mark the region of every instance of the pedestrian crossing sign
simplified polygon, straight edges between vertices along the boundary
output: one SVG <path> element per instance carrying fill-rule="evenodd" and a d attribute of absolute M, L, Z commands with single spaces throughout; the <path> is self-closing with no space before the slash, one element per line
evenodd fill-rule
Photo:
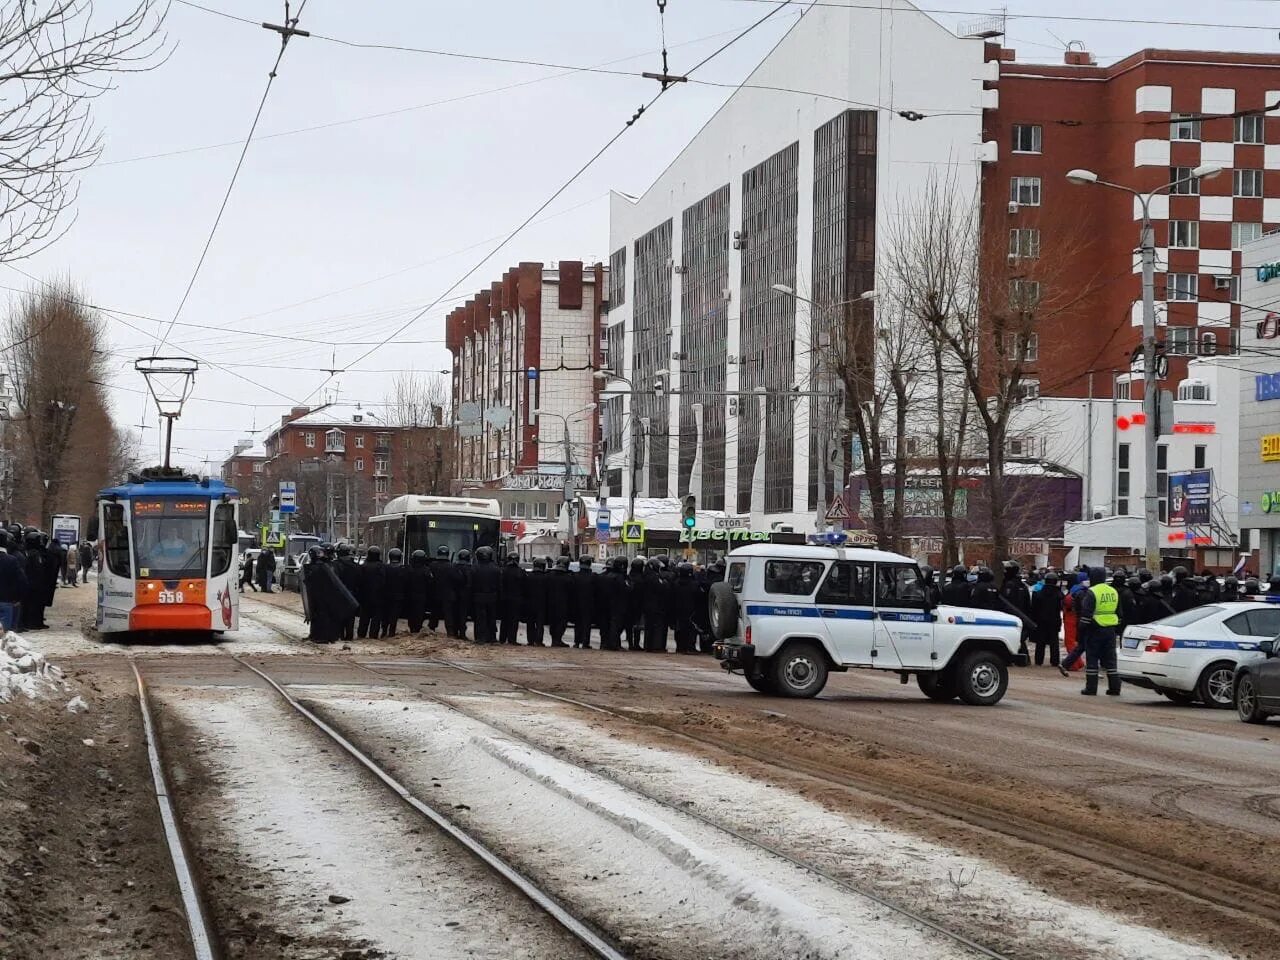
<path fill-rule="evenodd" d="M 645 524 L 641 521 L 626 521 L 622 524 L 621 531 L 621 539 L 623 543 L 634 544 L 643 544 L 645 537 Z"/>

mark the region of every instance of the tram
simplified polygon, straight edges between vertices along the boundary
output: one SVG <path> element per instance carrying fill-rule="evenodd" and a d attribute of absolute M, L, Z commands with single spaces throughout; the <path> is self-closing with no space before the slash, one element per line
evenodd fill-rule
<path fill-rule="evenodd" d="M 384 559 L 389 548 L 398 547 L 403 551 L 406 563 L 415 550 L 423 550 L 434 559 L 440 547 L 446 547 L 451 557 L 464 548 L 474 553 L 479 546 L 499 547 L 501 512 L 498 502 L 490 499 L 413 495 L 402 495 L 390 500 L 379 515 L 370 518 L 367 533 L 368 543 L 382 548 Z"/>
<path fill-rule="evenodd" d="M 150 468 L 130 476 L 127 484 L 101 490 L 97 497 L 98 561 L 97 629 L 104 634 L 132 631 L 163 631 L 194 635 L 238 629 L 238 593 L 236 589 L 238 546 L 237 492 L 217 479 L 200 479 L 176 469 Z"/>

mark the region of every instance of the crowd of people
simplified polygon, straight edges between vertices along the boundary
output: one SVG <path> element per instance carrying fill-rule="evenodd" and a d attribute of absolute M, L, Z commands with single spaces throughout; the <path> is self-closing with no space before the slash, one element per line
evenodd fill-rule
<path fill-rule="evenodd" d="M 52 605 L 59 580 L 64 587 L 76 587 L 81 577 L 87 584 L 88 572 L 94 560 L 94 547 L 86 541 L 69 545 L 52 538 L 45 531 L 15 523 L 0 526 L 0 603 L 8 605 L 10 627 L 24 631 L 46 629 L 45 612 Z"/>
<path fill-rule="evenodd" d="M 708 621 L 709 584 L 724 577 L 723 563 L 703 568 L 663 557 L 615 558 L 598 574 L 588 556 L 535 559 L 527 571 L 514 553 L 499 561 L 492 546 L 460 551 L 451 559 L 449 547 L 441 546 L 433 559 L 422 550 L 413 551 L 406 562 L 402 550 L 370 547 L 362 563 L 347 544 L 313 546 L 303 569 L 304 613 L 311 627 L 311 639 L 319 643 L 396 637 L 403 624 L 412 635 L 425 629 L 482 644 L 517 644 L 522 624 L 527 646 L 590 648 L 595 631 L 600 649 L 666 652 L 672 639 L 677 653 L 710 653 L 712 641 Z"/>
<path fill-rule="evenodd" d="M 1107 674 L 1109 696 L 1121 693 L 1115 647 L 1126 626 L 1153 622 L 1167 616 L 1209 603 L 1237 602 L 1268 595 L 1280 595 L 1280 576 L 1273 576 L 1265 587 L 1255 576 L 1242 579 L 1230 575 L 1220 579 L 1208 569 L 1196 577 L 1183 565 L 1159 576 L 1144 568 L 1131 573 L 1123 568 L 1084 567 L 1070 572 L 1051 569 L 1031 570 L 1024 576 L 1017 562 L 1004 563 L 1002 582 L 997 586 L 994 572 L 986 566 L 971 571 L 962 565 L 953 566 L 946 584 L 935 583 L 933 570 L 924 567 L 925 580 L 935 602 L 1014 613 L 1023 623 L 1023 652 L 1034 642 L 1034 663 L 1042 666 L 1046 659 L 1066 677 L 1082 655 L 1086 662 L 1085 695 L 1096 695 L 1100 674 Z M 1061 658 L 1061 641 L 1069 648 L 1067 658 Z"/>

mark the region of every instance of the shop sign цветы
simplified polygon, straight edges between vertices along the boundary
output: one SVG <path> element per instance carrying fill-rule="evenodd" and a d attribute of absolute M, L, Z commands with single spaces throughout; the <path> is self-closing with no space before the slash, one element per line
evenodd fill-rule
<path fill-rule="evenodd" d="M 769 542 L 771 538 L 770 532 L 745 529 L 724 530 L 720 529 L 695 529 L 680 531 L 680 542 L 692 542 L 702 540 L 741 542 Z"/>
<path fill-rule="evenodd" d="M 1264 491 L 1261 496 L 1261 510 L 1265 513 L 1280 513 L 1280 489 L 1273 491 Z"/>

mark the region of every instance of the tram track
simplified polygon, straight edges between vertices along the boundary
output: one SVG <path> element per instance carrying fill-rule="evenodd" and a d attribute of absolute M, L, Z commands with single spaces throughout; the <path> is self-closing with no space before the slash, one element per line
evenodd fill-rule
<path fill-rule="evenodd" d="M 634 714 L 537 688 L 524 683 L 438 657 L 429 661 L 462 673 L 509 686 L 529 694 L 629 723 L 654 728 L 685 742 L 750 761 L 831 786 L 857 791 L 914 813 L 958 821 L 970 827 L 1036 846 L 1173 891 L 1232 917 L 1258 921 L 1280 931 L 1280 905 L 1273 894 L 1211 871 L 1207 871 L 1131 848 L 1116 850 L 1077 833 L 1005 810 L 998 811 L 925 789 L 891 784 L 829 765 L 793 757 L 783 757 L 718 737 L 701 735 L 652 714 Z"/>

